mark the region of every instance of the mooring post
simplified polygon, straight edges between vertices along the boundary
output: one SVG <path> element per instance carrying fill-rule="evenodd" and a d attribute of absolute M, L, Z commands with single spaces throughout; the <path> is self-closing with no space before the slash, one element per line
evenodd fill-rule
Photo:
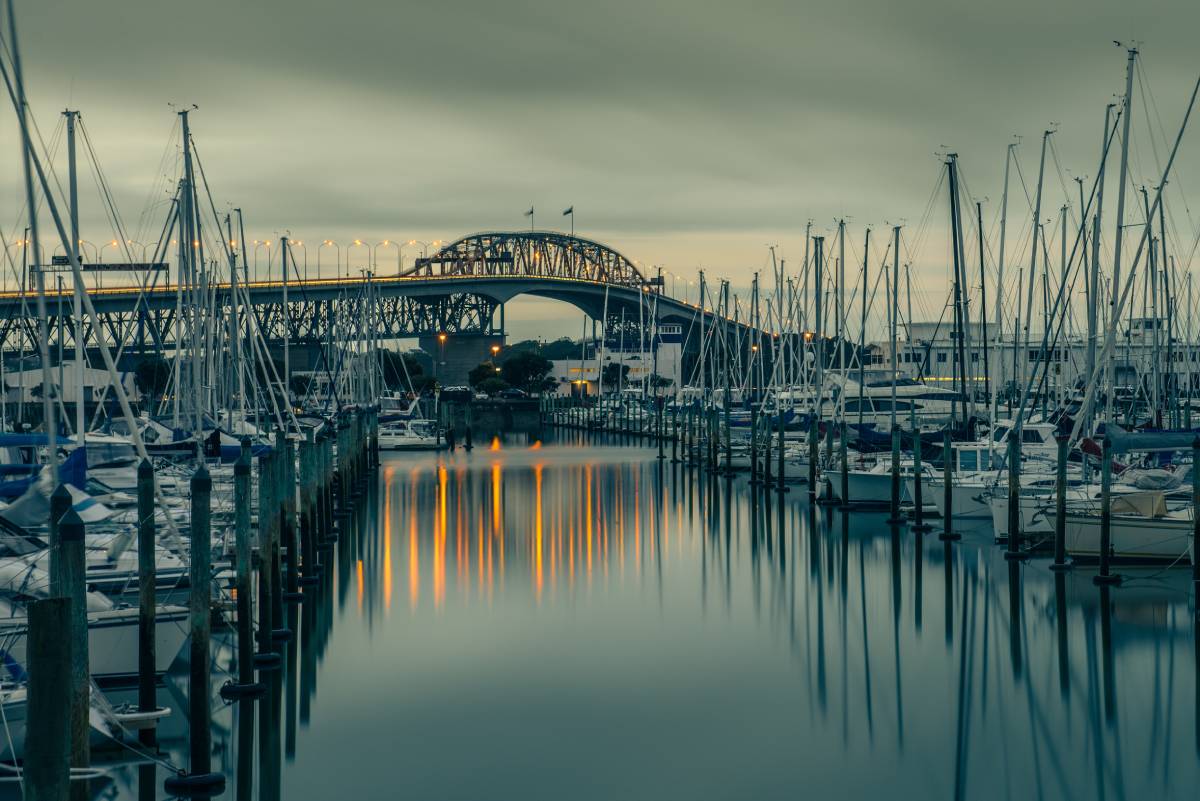
<path fill-rule="evenodd" d="M 154 473 L 150 459 L 142 459 L 137 469 L 138 504 L 139 659 L 138 692 L 138 707 L 140 712 L 149 713 L 157 710 L 156 673 L 156 544 L 157 538 L 155 516 Z M 153 746 L 157 740 L 155 727 L 145 727 L 139 730 L 139 742 L 146 746 Z"/>
<path fill-rule="evenodd" d="M 69 796 L 70 786 L 72 705 L 70 692 L 74 643 L 68 634 L 71 626 L 71 600 L 66 597 L 53 597 L 31 602 L 27 607 L 28 622 L 27 651 L 29 670 L 24 771 L 24 798 L 28 801 L 65 801 Z"/>
<path fill-rule="evenodd" d="M 303 598 L 299 590 L 300 545 L 297 518 L 296 461 L 295 443 L 287 434 L 286 429 L 278 429 L 277 438 L 282 455 L 281 474 L 280 478 L 282 497 L 281 511 L 282 515 L 281 538 L 287 550 L 286 589 L 284 595 L 284 601 L 297 602 Z"/>
<path fill-rule="evenodd" d="M 924 533 L 929 531 L 931 527 L 924 522 L 923 499 L 923 485 L 922 442 L 920 429 L 914 425 L 914 439 L 913 443 L 914 473 L 914 521 L 913 530 L 918 533 Z"/>
<path fill-rule="evenodd" d="M 1059 571 L 1067 570 L 1071 567 L 1066 560 L 1067 556 L 1065 538 L 1067 482 L 1067 467 L 1069 435 L 1065 433 L 1060 433 L 1056 436 L 1057 452 L 1057 463 L 1056 484 L 1054 561 L 1050 566 L 1050 570 Z"/>
<path fill-rule="evenodd" d="M 773 483 L 772 475 L 773 471 L 772 462 L 773 457 L 772 452 L 773 431 L 771 423 L 771 417 L 768 415 L 763 418 L 763 452 L 762 475 L 762 485 L 765 491 L 773 489 Z"/>
<path fill-rule="evenodd" d="M 1112 442 L 1107 433 L 1103 439 L 1101 485 L 1101 529 L 1099 563 L 1099 574 L 1092 578 L 1095 585 L 1114 585 L 1121 583 L 1121 576 L 1110 573 L 1111 543 L 1111 489 L 1112 467 Z"/>
<path fill-rule="evenodd" d="M 896 525 L 902 522 L 900 507 L 901 503 L 901 476 L 900 471 L 901 431 L 898 424 L 893 424 L 891 430 L 890 498 L 890 509 L 889 524 Z"/>
<path fill-rule="evenodd" d="M 1013 554 L 1020 552 L 1021 542 L 1020 511 L 1020 473 L 1021 445 L 1017 429 L 1012 427 L 1008 433 L 1006 456 L 1008 471 L 1008 477 L 1007 496 L 1008 500 L 1007 519 L 1007 542 L 1006 553 Z"/>
<path fill-rule="evenodd" d="M 315 543 L 316 539 L 316 512 L 319 500 L 319 477 L 317 465 L 317 446 L 314 428 L 306 429 L 306 440 L 301 444 L 300 457 L 301 506 L 300 521 L 302 577 L 300 583 L 307 586 L 317 583 L 320 570 L 317 564 Z"/>
<path fill-rule="evenodd" d="M 273 652 L 271 633 L 274 627 L 271 570 L 272 560 L 270 531 L 274 518 L 271 462 L 273 457 L 272 452 L 262 452 L 258 458 L 258 574 L 258 637 L 256 663 L 260 667 L 278 657 Z"/>
<path fill-rule="evenodd" d="M 849 482 L 849 475 L 847 437 L 847 428 L 844 418 L 840 424 L 839 435 L 839 445 L 841 469 L 840 491 L 841 495 L 841 505 L 843 509 L 849 508 L 851 501 L 848 488 Z"/>
<path fill-rule="evenodd" d="M 275 437 L 276 444 L 270 460 L 271 505 L 270 509 L 271 523 L 268 528 L 270 558 L 269 563 L 272 607 L 271 616 L 274 626 L 270 635 L 274 642 L 285 642 L 290 635 L 286 622 L 284 607 L 285 589 L 282 557 L 284 524 L 286 505 L 286 491 L 285 480 L 287 473 L 286 460 L 287 456 L 286 443 L 277 427 Z"/>
<path fill-rule="evenodd" d="M 68 690 L 71 704 L 71 767 L 86 768 L 90 763 L 89 737 L 90 687 L 86 576 L 85 534 L 83 521 L 72 507 L 58 521 L 61 554 L 59 561 L 60 573 L 58 588 L 52 590 L 52 594 L 69 598 L 71 603 L 67 636 L 71 641 L 71 676 Z M 71 789 L 72 798 L 90 799 L 87 782 L 77 782 Z"/>
<path fill-rule="evenodd" d="M 65 591 L 58 585 L 59 589 L 54 589 L 54 583 L 61 580 L 61 573 L 60 566 L 61 554 L 58 524 L 62 517 L 72 506 L 72 498 L 64 484 L 60 483 L 51 495 L 49 505 L 48 533 L 49 549 L 49 566 L 48 571 L 52 585 L 51 596 L 66 595 Z"/>
<path fill-rule="evenodd" d="M 1193 525 L 1192 558 L 1193 599 L 1199 611 L 1200 609 L 1200 590 L 1200 436 L 1193 440 L 1193 465 L 1192 469 L 1193 497 Z M 1197 649 L 1197 663 L 1200 668 L 1200 649 Z M 1187 414 L 1190 422 L 1190 401 Z M 1200 628 L 1197 633 L 1200 638 Z"/>
<path fill-rule="evenodd" d="M 238 673 L 237 685 L 227 684 L 221 690 L 222 697 L 228 700 L 255 697 L 263 692 L 263 686 L 255 683 L 255 661 L 253 635 L 252 554 L 250 537 L 252 492 L 251 487 L 251 451 L 249 438 L 243 438 L 241 452 L 234 466 L 234 530 L 235 536 L 234 559 L 235 575 L 237 643 L 236 657 Z M 238 712 L 242 715 L 254 713 L 248 704 Z"/>
<path fill-rule="evenodd" d="M 953 531 L 953 492 L 954 454 L 950 430 L 948 426 L 943 432 L 943 489 L 944 509 L 943 530 L 938 538 L 947 542 L 960 539 L 961 535 Z"/>
<path fill-rule="evenodd" d="M 784 411 L 781 405 L 777 408 L 777 433 L 778 437 L 776 477 L 777 483 L 777 492 L 784 493 L 789 491 L 785 485 L 786 479 L 785 452 L 785 427 L 786 425 Z"/>
<path fill-rule="evenodd" d="M 817 476 L 819 459 L 819 441 L 820 437 L 819 422 L 815 414 L 810 421 L 809 436 L 809 454 L 808 477 L 809 486 L 808 491 L 810 498 L 816 498 L 818 494 Z"/>
<path fill-rule="evenodd" d="M 671 411 L 670 418 L 671 444 L 671 463 L 679 463 L 679 455 L 678 451 L 679 437 L 678 404 L 677 400 Z"/>
<path fill-rule="evenodd" d="M 750 416 L 749 456 L 750 458 L 750 484 L 756 486 L 759 484 L 758 445 L 757 438 L 759 434 L 757 410 L 752 406 Z"/>
<path fill-rule="evenodd" d="M 190 622 L 189 686 L 188 690 L 190 771 L 168 779 L 164 785 L 167 792 L 182 795 L 215 795 L 223 791 L 225 780 L 222 774 L 212 773 L 211 706 L 210 681 L 211 664 L 210 645 L 211 623 L 211 478 L 202 461 L 191 479 Z"/>

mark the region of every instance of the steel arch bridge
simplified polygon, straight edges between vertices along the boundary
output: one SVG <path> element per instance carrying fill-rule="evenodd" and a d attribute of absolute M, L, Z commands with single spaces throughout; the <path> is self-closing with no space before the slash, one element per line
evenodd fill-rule
<path fill-rule="evenodd" d="M 701 314 L 697 307 L 662 294 L 661 278 L 645 276 L 634 262 L 603 244 L 556 231 L 478 232 L 446 245 L 402 274 L 278 281 L 238 282 L 250 302 L 239 305 L 242 314 L 251 313 L 269 346 L 283 343 L 322 345 L 374 336 L 384 340 L 451 334 L 484 336 L 504 334 L 503 303 L 525 294 L 570 302 L 592 318 L 636 320 L 655 311 L 660 322 L 690 323 Z M 77 334 L 89 348 L 102 342 L 130 353 L 173 351 L 180 307 L 175 285 L 106 287 L 88 290 L 99 319 L 99 329 L 71 317 L 71 291 L 46 291 L 51 350 L 73 348 Z M 0 293 L 0 348 L 36 353 L 38 338 L 36 298 L 17 292 Z M 229 282 L 215 282 L 206 287 L 206 305 L 216 325 L 228 324 L 232 294 Z M 372 331 L 354 323 L 364 315 L 369 292 L 376 305 L 377 323 Z"/>

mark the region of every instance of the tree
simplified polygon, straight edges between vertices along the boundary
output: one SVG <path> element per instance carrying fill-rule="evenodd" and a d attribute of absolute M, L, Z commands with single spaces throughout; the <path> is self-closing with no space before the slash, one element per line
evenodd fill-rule
<path fill-rule="evenodd" d="M 656 391 L 660 390 L 664 390 L 668 388 L 674 383 L 673 379 L 656 374 L 650 376 L 649 382 L 651 389 Z"/>
<path fill-rule="evenodd" d="M 152 402 L 164 395 L 172 376 L 172 368 L 170 362 L 160 357 L 147 357 L 136 364 L 134 377 L 136 385 L 141 392 L 149 396 Z"/>
<path fill-rule="evenodd" d="M 475 388 L 479 388 L 482 383 L 491 379 L 498 379 L 499 370 L 493 362 L 486 362 L 478 365 L 468 373 L 468 383 Z"/>
<path fill-rule="evenodd" d="M 548 375 L 554 366 L 550 361 L 537 353 L 529 352 L 522 352 L 511 356 L 504 361 L 501 368 L 501 378 L 510 385 L 531 394 L 538 394 L 553 387 L 556 381 Z"/>
<path fill-rule="evenodd" d="M 493 371 L 491 377 L 485 379 L 474 387 L 479 391 L 484 392 L 490 395 L 494 395 L 504 390 L 509 388 L 509 384 L 501 378 L 497 377 Z"/>
<path fill-rule="evenodd" d="M 610 362 L 604 366 L 601 375 L 603 384 L 608 387 L 619 387 L 625 384 L 630 369 L 628 365 L 616 362 Z"/>
<path fill-rule="evenodd" d="M 289 380 L 289 387 L 294 396 L 298 399 L 302 399 L 308 394 L 313 378 L 307 375 L 293 375 Z"/>
<path fill-rule="evenodd" d="M 541 355 L 550 360 L 563 360 L 578 359 L 580 355 L 580 344 L 566 337 L 563 337 L 552 342 L 544 344 L 541 349 Z"/>
<path fill-rule="evenodd" d="M 437 390 L 438 384 L 435 377 L 428 375 L 419 375 L 412 378 L 412 391 L 418 395 L 432 394 Z"/>
<path fill-rule="evenodd" d="M 415 385 L 417 378 L 424 374 L 424 369 L 416 357 L 408 353 L 400 354 L 390 350 L 383 349 L 379 351 L 380 367 L 385 385 L 389 390 L 408 390 L 410 381 Z"/>

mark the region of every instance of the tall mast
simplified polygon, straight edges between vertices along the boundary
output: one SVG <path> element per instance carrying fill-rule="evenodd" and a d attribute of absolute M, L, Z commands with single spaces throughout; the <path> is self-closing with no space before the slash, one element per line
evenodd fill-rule
<path fill-rule="evenodd" d="M 290 382 L 290 351 L 289 347 L 290 333 L 290 315 L 288 297 L 289 238 L 285 236 L 280 236 L 282 296 L 282 314 L 284 331 L 283 342 L 283 357 L 284 369 L 282 379 L 284 385 L 282 389 L 284 398 L 290 400 L 291 393 Z M 369 299 L 369 285 L 364 287 Z"/>
<path fill-rule="evenodd" d="M 865 234 L 861 289 L 861 311 L 859 345 L 858 351 L 859 361 L 858 422 L 861 430 L 864 420 L 864 412 L 863 407 L 865 375 L 865 334 L 868 306 L 867 298 L 868 292 L 868 261 L 870 249 L 870 239 L 871 231 L 868 226 Z"/>
<path fill-rule="evenodd" d="M 75 349 L 75 371 L 76 393 L 75 426 L 76 441 L 79 446 L 84 445 L 85 422 L 84 359 L 81 288 L 73 283 L 73 318 Z M 80 263 L 80 244 L 76 149 L 75 143 L 77 111 L 67 110 L 63 112 L 66 119 L 68 162 L 69 204 L 69 220 L 71 235 L 71 250 L 76 262 Z"/>
<path fill-rule="evenodd" d="M 1030 270 L 1024 324 L 1024 350 L 1028 350 L 1030 343 L 1030 330 L 1032 317 L 1034 290 L 1036 279 L 1038 258 L 1039 236 L 1041 232 L 1040 218 L 1044 181 L 1045 160 L 1048 138 L 1053 132 L 1047 129 L 1043 134 L 1033 217 L 1033 226 L 1031 247 Z M 1025 365 L 1021 372 L 1022 383 L 1026 383 L 1029 377 L 1028 360 L 1024 359 L 1019 362 Z M 1021 430 L 1024 415 L 1018 414 L 1016 422 L 1016 431 Z M 1041 354 L 1043 360 L 1046 354 Z"/>
<path fill-rule="evenodd" d="M 982 226 L 982 201 L 976 201 L 979 248 L 979 259 L 981 300 L 980 306 L 982 321 L 982 334 L 981 332 L 983 355 L 984 390 L 985 397 L 991 397 L 991 391 L 988 342 L 989 335 L 988 330 L 985 263 L 984 230 Z"/>
<path fill-rule="evenodd" d="M 899 269 L 900 226 L 893 226 L 893 262 L 892 279 L 890 283 L 890 313 L 891 369 L 892 375 L 890 383 L 891 390 L 890 417 L 890 426 L 889 433 L 895 430 L 896 424 L 896 380 L 898 368 L 897 339 L 898 294 Z M 918 436 L 920 432 L 914 432 L 914 436 Z"/>
<path fill-rule="evenodd" d="M 837 339 L 837 364 L 844 371 L 843 355 L 844 351 L 842 346 L 845 338 L 846 323 L 844 309 L 845 257 L 845 219 L 840 219 L 838 224 L 839 252 L 838 268 L 836 276 L 837 282 L 837 287 L 835 295 L 837 307 L 835 335 Z"/>
<path fill-rule="evenodd" d="M 812 425 L 818 425 L 822 415 L 823 383 L 822 305 L 820 301 L 822 294 L 821 288 L 822 284 L 823 250 L 824 237 L 813 237 L 814 247 L 814 272 L 813 283 L 815 300 L 814 309 L 814 333 L 813 338 L 815 357 L 815 378 L 814 417 Z"/>
<path fill-rule="evenodd" d="M 950 216 L 952 241 L 952 264 L 953 272 L 952 293 L 954 308 L 954 324 L 952 342 L 955 352 L 954 360 L 957 367 L 957 374 L 963 399 L 963 424 L 969 416 L 968 407 L 969 390 L 967 384 L 966 358 L 964 346 L 965 336 L 965 321 L 963 297 L 965 273 L 962 262 L 962 234 L 961 221 L 958 209 L 957 158 L 956 154 L 949 154 L 947 161 Z M 952 419 L 957 423 L 957 418 L 952 414 Z"/>
<path fill-rule="evenodd" d="M 1096 348 L 1099 329 L 1097 325 L 1097 313 L 1100 295 L 1099 270 L 1102 219 L 1110 123 L 1112 111 L 1116 104 L 1106 105 L 1102 136 L 1100 165 L 1097 180 L 1096 208 L 1093 220 L 1091 250 L 1091 263 L 1089 267 L 1089 296 L 1086 303 L 1087 319 L 1086 375 L 1090 381 L 1096 367 Z M 1090 419 L 1086 419 L 1083 431 L 1091 430 Z"/>
<path fill-rule="evenodd" d="M 1120 277 L 1124 231 L 1123 225 L 1127 182 L 1132 93 L 1134 68 L 1138 51 L 1134 48 L 1128 48 L 1125 93 L 1122 102 L 1122 131 L 1120 165 L 1119 170 L 1113 269 L 1110 325 L 1115 326 L 1119 324 L 1120 286 Z M 1110 424 L 1113 420 L 1114 378 L 1114 358 L 1105 361 L 1106 395 L 1105 418 Z"/>
<path fill-rule="evenodd" d="M 1005 381 L 1004 360 L 1002 354 L 1003 321 L 1004 279 L 1007 213 L 1010 167 L 1013 153 L 1016 143 L 1010 143 L 1006 149 L 1003 192 L 1001 204 L 1000 235 L 998 254 L 998 273 L 996 285 L 996 294 L 995 313 L 993 318 L 996 329 L 996 339 L 997 351 L 1000 356 L 999 363 L 1001 368 L 993 389 L 991 401 L 992 409 L 992 422 L 998 417 L 998 404 L 999 388 Z"/>

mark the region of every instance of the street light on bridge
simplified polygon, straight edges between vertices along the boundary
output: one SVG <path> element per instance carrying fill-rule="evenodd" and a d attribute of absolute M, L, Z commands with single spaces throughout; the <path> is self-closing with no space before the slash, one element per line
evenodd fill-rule
<path fill-rule="evenodd" d="M 258 259 L 259 249 L 265 246 L 268 250 L 268 264 L 270 261 L 270 254 L 271 240 L 265 240 L 267 241 L 254 240 L 253 244 L 255 245 L 253 257 L 253 266 L 255 278 L 257 277 L 258 269 Z"/>
<path fill-rule="evenodd" d="M 366 248 L 367 252 L 367 262 L 366 269 L 370 269 L 371 253 L 371 247 L 367 245 L 360 239 L 355 239 L 352 244 L 348 245 L 346 257 L 346 277 L 350 278 L 350 266 L 351 250 L 355 247 L 361 246 Z"/>
<path fill-rule="evenodd" d="M 322 278 L 321 269 L 321 253 L 324 247 L 331 246 L 336 249 L 336 265 L 340 265 L 340 258 L 341 254 L 340 245 L 336 242 L 332 240 L 326 239 L 322 243 L 317 250 L 317 262 L 318 280 Z M 340 266 L 335 266 L 335 278 L 338 277 Z"/>
<path fill-rule="evenodd" d="M 402 272 L 402 250 L 403 246 L 398 242 L 385 239 L 381 242 L 376 244 L 373 249 L 373 259 L 376 263 L 376 271 L 378 271 L 377 254 L 378 247 L 386 247 L 393 246 L 397 247 L 398 254 L 397 273 L 398 278 Z"/>
<path fill-rule="evenodd" d="M 288 244 L 290 248 L 294 248 L 299 247 L 302 252 L 302 263 L 303 279 L 306 283 L 308 279 L 307 270 L 307 249 L 305 244 L 303 241 L 293 240 L 289 240 Z"/>

